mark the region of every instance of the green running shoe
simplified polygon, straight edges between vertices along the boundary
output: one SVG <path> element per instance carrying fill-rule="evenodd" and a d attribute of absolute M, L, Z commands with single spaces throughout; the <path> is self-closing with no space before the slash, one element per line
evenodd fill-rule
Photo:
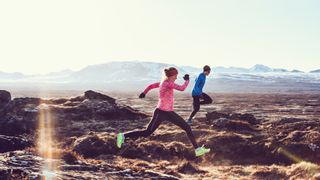
<path fill-rule="evenodd" d="M 198 157 L 203 155 L 209 152 L 210 152 L 210 148 L 206 148 L 202 146 L 203 147 L 198 147 L 195 151 L 196 156 Z"/>
<path fill-rule="evenodd" d="M 124 142 L 125 138 L 123 133 L 119 133 L 117 136 L 117 147 L 120 148 L 121 148 L 121 147 Z"/>

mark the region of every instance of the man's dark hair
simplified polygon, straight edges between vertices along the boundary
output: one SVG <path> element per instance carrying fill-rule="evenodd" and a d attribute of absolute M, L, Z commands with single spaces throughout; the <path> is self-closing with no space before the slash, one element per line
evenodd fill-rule
<path fill-rule="evenodd" d="M 211 70 L 210 66 L 206 65 L 203 67 L 203 71 L 211 71 Z"/>

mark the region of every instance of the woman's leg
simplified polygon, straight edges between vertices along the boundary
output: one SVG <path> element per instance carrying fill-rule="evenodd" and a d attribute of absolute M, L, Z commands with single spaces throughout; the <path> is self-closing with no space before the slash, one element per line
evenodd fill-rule
<path fill-rule="evenodd" d="M 204 100 L 200 102 L 201 105 L 206 104 L 211 104 L 213 101 L 211 97 L 205 93 L 202 93 L 201 96 L 201 98 Z"/>
<path fill-rule="evenodd" d="M 144 130 L 136 130 L 125 133 L 124 132 L 124 137 L 127 138 L 127 137 L 129 138 L 146 137 L 150 136 L 154 131 L 158 128 L 162 121 L 160 117 L 159 119 L 159 109 L 156 109 L 154 112 L 153 116 L 146 129 Z"/>
<path fill-rule="evenodd" d="M 189 125 L 184 121 L 184 119 L 174 112 L 172 111 L 173 112 L 168 112 L 168 116 L 167 117 L 169 118 L 165 119 L 176 125 L 182 129 L 187 133 L 188 137 L 192 144 L 195 149 L 198 148 L 198 144 L 197 144 L 194 136 Z"/>

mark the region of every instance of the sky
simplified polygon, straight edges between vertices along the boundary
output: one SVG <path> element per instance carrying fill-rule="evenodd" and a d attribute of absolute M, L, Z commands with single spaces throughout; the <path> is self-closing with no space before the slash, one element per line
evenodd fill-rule
<path fill-rule="evenodd" d="M 10 1 L 0 1 L 0 71 L 9 72 L 21 72 L 26 74 L 45 73 L 67 69 L 78 70 L 89 65 L 105 63 L 113 61 L 126 61 L 135 60 L 168 63 L 201 67 L 205 64 L 213 66 L 225 66 L 250 67 L 256 64 L 262 64 L 276 68 L 297 69 L 305 71 L 320 69 L 320 1 L 316 0 L 185 0 L 58 0 L 51 1 L 44 0 L 14 0 Z"/>

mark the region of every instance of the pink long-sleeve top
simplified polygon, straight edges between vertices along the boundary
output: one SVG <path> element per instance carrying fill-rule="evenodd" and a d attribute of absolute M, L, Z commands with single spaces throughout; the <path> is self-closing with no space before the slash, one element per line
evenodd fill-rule
<path fill-rule="evenodd" d="M 157 107 L 158 108 L 161 110 L 166 111 L 173 111 L 174 99 L 174 95 L 173 90 L 175 89 L 179 91 L 184 91 L 187 87 L 189 83 L 189 80 L 185 81 L 184 84 L 180 85 L 177 84 L 172 81 L 165 80 L 162 84 L 160 82 L 149 85 L 144 91 L 145 95 L 146 94 L 152 89 L 159 88 L 159 99 Z"/>

